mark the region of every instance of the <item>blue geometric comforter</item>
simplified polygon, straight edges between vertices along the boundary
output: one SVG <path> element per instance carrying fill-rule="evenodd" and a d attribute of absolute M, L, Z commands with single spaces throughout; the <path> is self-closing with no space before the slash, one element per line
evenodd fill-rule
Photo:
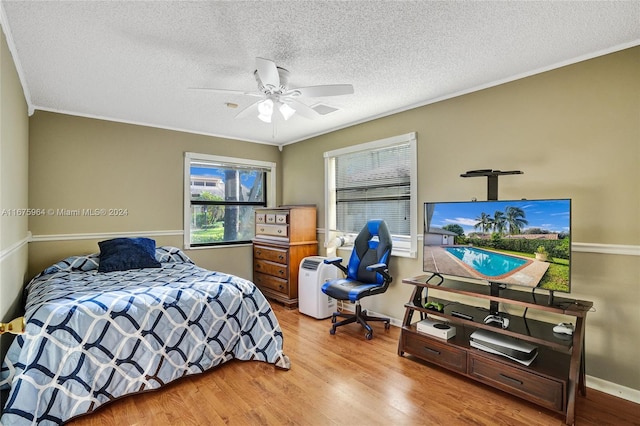
<path fill-rule="evenodd" d="M 71 257 L 48 268 L 29 283 L 25 317 L 26 333 L 15 337 L 0 371 L 0 387 L 11 387 L 0 421 L 5 426 L 28 424 L 59 424 L 81 414 L 93 411 L 99 406 L 120 396 L 157 388 L 183 376 L 199 373 L 232 359 L 264 361 L 288 370 L 290 361 L 283 353 L 283 336 L 277 320 L 264 296 L 250 281 L 198 267 L 177 248 L 159 246 L 155 255 L 163 267 L 103 273 L 98 273 L 98 254 Z"/>

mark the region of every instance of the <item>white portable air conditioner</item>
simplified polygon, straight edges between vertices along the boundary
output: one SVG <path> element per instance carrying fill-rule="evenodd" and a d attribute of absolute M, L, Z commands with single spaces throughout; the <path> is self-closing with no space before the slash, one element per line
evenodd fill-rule
<path fill-rule="evenodd" d="M 311 256 L 303 259 L 300 265 L 298 280 L 298 304 L 300 313 L 319 319 L 329 318 L 336 309 L 336 300 L 323 293 L 321 290 L 322 285 L 327 281 L 338 278 L 339 269 L 336 266 L 324 263 L 325 257 L 317 256 Z"/>

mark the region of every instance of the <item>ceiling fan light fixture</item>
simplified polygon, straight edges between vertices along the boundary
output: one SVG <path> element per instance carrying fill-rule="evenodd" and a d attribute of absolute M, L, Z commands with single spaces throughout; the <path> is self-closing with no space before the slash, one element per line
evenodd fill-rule
<path fill-rule="evenodd" d="M 285 120 L 287 120 L 292 117 L 295 113 L 297 111 L 285 103 L 281 103 L 279 107 L 279 110 Z"/>
<path fill-rule="evenodd" d="M 266 123 L 271 123 L 273 112 L 274 102 L 270 99 L 265 100 L 258 103 L 258 111 L 259 113 L 258 118 L 262 121 Z"/>
<path fill-rule="evenodd" d="M 242 95 L 262 98 L 247 106 L 234 116 L 238 119 L 257 116 L 259 120 L 271 124 L 274 119 L 274 111 L 276 121 L 287 121 L 294 115 L 300 116 L 306 119 L 312 119 L 336 111 L 337 108 L 322 105 L 310 106 L 299 99 L 306 98 L 337 96 L 353 94 L 354 90 L 352 84 L 333 84 L 301 87 L 289 89 L 289 71 L 276 65 L 274 61 L 268 59 L 257 57 L 254 75 L 259 90 L 255 92 L 210 88 L 201 88 L 199 89 L 228 94 Z M 226 108 L 238 108 L 238 104 L 231 102 L 225 102 Z"/>

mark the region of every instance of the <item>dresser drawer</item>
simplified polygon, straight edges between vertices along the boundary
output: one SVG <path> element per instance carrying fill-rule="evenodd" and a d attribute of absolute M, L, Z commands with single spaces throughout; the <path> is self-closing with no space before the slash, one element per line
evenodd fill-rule
<path fill-rule="evenodd" d="M 281 237 L 288 238 L 288 225 L 266 224 L 256 224 L 256 237 L 263 236 L 270 236 Z"/>
<path fill-rule="evenodd" d="M 288 224 L 288 213 L 256 213 L 255 218 L 255 224 Z"/>
<path fill-rule="evenodd" d="M 564 386 L 562 382 L 550 379 L 533 373 L 528 371 L 500 363 L 495 362 L 489 359 L 473 353 L 469 353 L 469 375 L 483 382 L 500 389 L 554 410 L 561 411 L 564 409 Z"/>
<path fill-rule="evenodd" d="M 254 259 L 254 271 L 260 272 L 266 274 L 278 277 L 284 279 L 288 279 L 288 267 L 286 264 L 282 264 L 264 260 L 260 259 Z"/>
<path fill-rule="evenodd" d="M 467 355 L 465 351 L 452 346 L 424 336 L 420 334 L 402 330 L 403 350 L 425 360 L 462 373 L 466 373 Z"/>
<path fill-rule="evenodd" d="M 267 260 L 279 263 L 288 264 L 288 249 L 282 249 L 274 248 L 258 245 L 254 245 L 254 259 L 260 259 Z"/>
<path fill-rule="evenodd" d="M 271 289 L 282 293 L 287 294 L 289 290 L 288 281 L 283 279 L 257 272 L 254 272 L 254 282 L 258 287 Z"/>

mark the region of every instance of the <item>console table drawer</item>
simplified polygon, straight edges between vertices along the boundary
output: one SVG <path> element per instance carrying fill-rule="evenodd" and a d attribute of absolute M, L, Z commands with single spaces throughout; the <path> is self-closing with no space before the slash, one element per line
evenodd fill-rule
<path fill-rule="evenodd" d="M 254 272 L 254 282 L 258 287 L 274 290 L 281 293 L 288 293 L 289 289 L 288 282 L 287 280 L 264 274 L 258 272 Z"/>
<path fill-rule="evenodd" d="M 274 248 L 258 245 L 254 245 L 254 258 L 267 260 L 279 263 L 288 264 L 288 249 L 284 249 Z"/>
<path fill-rule="evenodd" d="M 498 363 L 473 353 L 469 353 L 469 370 L 468 374 L 478 380 L 500 389 L 554 410 L 561 411 L 564 409 L 564 387 L 562 382 L 557 381 L 514 367 L 502 363 Z"/>
<path fill-rule="evenodd" d="M 402 338 L 404 341 L 403 350 L 425 360 L 462 373 L 466 373 L 466 352 L 445 343 L 414 333 L 402 330 Z"/>

